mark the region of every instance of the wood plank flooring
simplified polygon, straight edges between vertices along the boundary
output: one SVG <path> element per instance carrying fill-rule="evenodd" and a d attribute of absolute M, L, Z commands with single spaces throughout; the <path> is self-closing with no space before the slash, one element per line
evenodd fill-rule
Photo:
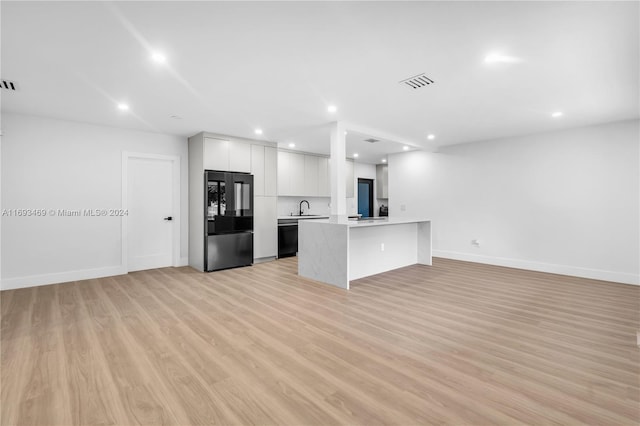
<path fill-rule="evenodd" d="M 139 424 L 294 425 L 403 425 L 426 424 L 477 425 L 555 424 L 634 425 L 640 424 L 640 350 L 636 345 L 636 333 L 640 328 L 640 287 L 434 258 L 433 267 L 415 265 L 353 282 L 348 292 L 298 277 L 295 257 L 243 268 L 205 274 L 186 267 L 137 272 L 122 276 L 1 292 L 1 425 Z"/>

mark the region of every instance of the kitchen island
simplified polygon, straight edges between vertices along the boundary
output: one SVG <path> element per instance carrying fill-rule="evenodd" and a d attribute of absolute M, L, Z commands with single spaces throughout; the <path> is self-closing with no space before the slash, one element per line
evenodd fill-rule
<path fill-rule="evenodd" d="M 350 220 L 345 217 L 332 217 L 328 219 L 299 222 L 298 275 L 349 290 L 349 281 L 414 264 L 431 265 L 432 260 L 431 235 L 431 222 L 425 219 L 385 218 Z"/>

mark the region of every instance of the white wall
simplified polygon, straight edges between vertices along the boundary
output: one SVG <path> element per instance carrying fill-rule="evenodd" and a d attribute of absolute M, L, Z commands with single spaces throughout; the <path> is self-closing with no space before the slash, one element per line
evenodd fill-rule
<path fill-rule="evenodd" d="M 390 211 L 393 215 L 432 218 L 434 255 L 443 257 L 636 284 L 640 284 L 640 199 L 639 122 L 634 120 L 565 131 L 440 148 L 438 153 L 414 152 L 394 155 L 389 158 L 389 177 Z M 473 239 L 479 239 L 479 248 L 470 244 Z"/>
<path fill-rule="evenodd" d="M 2 209 L 30 208 L 35 209 L 48 209 L 121 208 L 122 176 L 122 151 L 180 156 L 181 160 L 181 240 L 180 245 L 182 262 L 186 263 L 188 255 L 187 140 L 179 137 L 29 116 L 2 113 Z M 112 275 L 125 272 L 121 261 L 121 219 L 116 217 L 5 217 L 1 220 L 2 230 L 2 288 L 4 289 Z"/>

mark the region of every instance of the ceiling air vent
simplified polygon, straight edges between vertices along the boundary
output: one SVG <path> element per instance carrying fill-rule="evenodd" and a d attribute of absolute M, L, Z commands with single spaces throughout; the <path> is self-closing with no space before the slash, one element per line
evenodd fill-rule
<path fill-rule="evenodd" d="M 373 143 L 379 142 L 379 140 L 372 138 L 367 139 L 363 140 L 366 142 Z"/>
<path fill-rule="evenodd" d="M 434 83 L 434 81 L 428 77 L 423 73 L 399 82 L 408 86 L 413 89 L 418 89 Z"/>
<path fill-rule="evenodd" d="M 5 89 L 13 91 L 17 90 L 17 83 L 8 80 L 4 80 L 3 78 L 1 85 L 2 89 Z"/>

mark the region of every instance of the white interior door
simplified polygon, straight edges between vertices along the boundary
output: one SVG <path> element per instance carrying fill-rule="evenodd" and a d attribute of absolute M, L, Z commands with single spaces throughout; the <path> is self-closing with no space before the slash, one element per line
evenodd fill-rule
<path fill-rule="evenodd" d="M 172 211 L 173 205 L 173 161 L 163 159 L 130 157 L 128 161 L 127 180 L 127 198 L 128 216 L 127 220 L 128 236 L 128 270 L 133 271 L 172 266 L 173 250 L 174 215 Z"/>

